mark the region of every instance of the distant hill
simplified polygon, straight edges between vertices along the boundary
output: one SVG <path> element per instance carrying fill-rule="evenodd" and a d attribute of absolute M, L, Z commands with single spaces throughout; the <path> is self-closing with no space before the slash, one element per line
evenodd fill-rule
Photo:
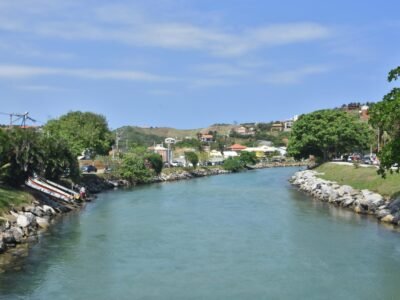
<path fill-rule="evenodd" d="M 120 137 L 120 144 L 122 149 L 126 145 L 126 141 L 128 141 L 128 144 L 135 143 L 141 144 L 149 146 L 155 143 L 159 143 L 164 142 L 165 138 L 170 137 L 181 140 L 188 137 L 193 138 L 197 138 L 197 133 L 207 133 L 210 131 L 217 131 L 220 135 L 225 135 L 229 134 L 230 130 L 235 127 L 235 125 L 225 124 L 215 124 L 206 128 L 192 129 L 178 129 L 166 127 L 149 127 L 147 128 L 135 126 L 126 126 L 119 128 L 114 131 L 117 131 Z"/>

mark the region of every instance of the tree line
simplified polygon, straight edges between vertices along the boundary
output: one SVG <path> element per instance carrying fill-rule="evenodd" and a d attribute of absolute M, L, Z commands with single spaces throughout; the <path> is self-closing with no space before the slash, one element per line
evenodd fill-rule
<path fill-rule="evenodd" d="M 400 159 L 400 88 L 395 87 L 384 97 L 381 101 L 370 106 L 369 114 L 370 118 L 368 124 L 359 121 L 359 119 L 341 110 L 321 110 L 300 116 L 299 120 L 294 125 L 289 140 L 288 154 L 298 159 L 308 158 L 311 154 L 325 161 L 334 156 L 356 151 L 362 152 L 371 148 L 378 151 L 378 155 L 380 162 L 380 166 L 379 173 L 383 175 L 388 171 L 392 172 L 393 168 L 397 163 L 397 171 L 399 171 Z M 400 76 L 400 67 L 389 71 L 388 80 L 390 82 L 397 80 Z M 382 145 L 383 136 L 387 137 Z"/>

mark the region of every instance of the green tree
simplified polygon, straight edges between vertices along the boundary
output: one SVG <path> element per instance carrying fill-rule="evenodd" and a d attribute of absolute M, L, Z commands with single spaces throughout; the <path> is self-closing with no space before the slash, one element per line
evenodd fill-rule
<path fill-rule="evenodd" d="M 150 169 L 146 167 L 145 160 L 143 157 L 139 156 L 134 153 L 128 153 L 124 155 L 124 156 L 118 170 L 119 176 L 124 179 L 129 181 L 129 182 L 134 184 L 139 183 L 145 183 L 149 181 L 152 177 L 152 173 Z"/>
<path fill-rule="evenodd" d="M 156 153 L 150 153 L 145 156 L 145 160 L 146 158 L 150 163 L 152 168 L 158 176 L 162 171 L 163 167 L 163 161 L 162 156 Z"/>
<path fill-rule="evenodd" d="M 302 115 L 294 125 L 289 140 L 288 154 L 297 159 L 302 158 L 306 158 L 311 155 L 322 158 L 325 162 L 330 156 L 334 154 L 350 152 L 356 150 L 361 151 L 367 148 L 371 139 L 371 131 L 367 125 L 358 121 L 355 117 L 351 116 L 345 112 L 337 110 L 321 110 L 308 114 Z"/>
<path fill-rule="evenodd" d="M 225 160 L 223 164 L 223 168 L 228 171 L 235 172 L 233 173 L 238 172 L 244 169 L 245 165 L 242 160 L 238 157 L 229 157 L 229 158 Z"/>
<path fill-rule="evenodd" d="M 185 157 L 186 161 L 191 163 L 192 164 L 194 168 L 196 168 L 199 161 L 199 159 L 198 155 L 194 152 L 185 152 Z"/>
<path fill-rule="evenodd" d="M 258 161 L 257 157 L 255 152 L 242 151 L 240 154 L 240 159 L 245 165 L 248 164 L 252 165 L 257 163 Z"/>
<path fill-rule="evenodd" d="M 79 156 L 83 151 L 88 150 L 95 154 L 107 154 L 110 149 L 113 140 L 112 135 L 108 127 L 108 124 L 104 116 L 88 112 L 75 111 L 62 116 L 59 119 L 51 120 L 45 125 L 44 129 L 45 133 L 50 135 L 56 138 L 65 140 L 68 144 L 72 152 L 75 156 Z"/>
<path fill-rule="evenodd" d="M 386 169 L 391 171 L 391 167 L 396 163 L 400 165 L 400 88 L 393 88 L 388 94 L 384 96 L 382 101 L 375 104 L 371 109 L 369 113 L 370 115 L 370 123 L 374 128 L 378 130 L 380 139 L 385 135 L 389 136 L 385 144 L 379 153 L 380 165 L 379 174 L 385 175 Z M 400 67 L 397 68 L 390 71 L 388 77 L 388 81 L 390 82 L 399 78 L 400 74 Z"/>

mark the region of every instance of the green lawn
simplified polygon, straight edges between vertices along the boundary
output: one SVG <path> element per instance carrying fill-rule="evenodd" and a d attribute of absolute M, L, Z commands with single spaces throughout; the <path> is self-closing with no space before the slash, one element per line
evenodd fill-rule
<path fill-rule="evenodd" d="M 345 185 L 343 184 L 349 185 L 357 189 L 367 189 L 378 193 L 385 196 L 393 197 L 396 195 L 400 194 L 400 174 L 395 173 L 393 174 L 388 174 L 384 180 L 380 175 L 377 174 L 377 169 L 372 167 L 370 168 L 359 167 L 338 165 L 330 163 L 325 163 L 317 168 L 316 171 L 326 174 L 319 176 L 324 179 L 337 182 L 338 184 Z"/>
<path fill-rule="evenodd" d="M 29 193 L 22 191 L 14 189 L 8 187 L 0 186 L 0 214 L 6 213 L 8 209 L 12 207 L 16 207 L 29 203 L 33 200 L 33 198 Z"/>

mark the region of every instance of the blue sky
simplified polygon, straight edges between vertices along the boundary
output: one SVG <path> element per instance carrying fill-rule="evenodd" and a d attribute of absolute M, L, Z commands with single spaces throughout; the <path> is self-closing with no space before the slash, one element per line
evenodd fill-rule
<path fill-rule="evenodd" d="M 318 109 L 335 107 L 348 102 L 378 101 L 393 85 L 386 82 L 387 72 L 400 64 L 400 1 L 336 1 L 200 0 L 117 1 L 81 0 L 0 0 L 0 112 L 30 112 L 31 116 L 43 122 L 73 110 L 92 111 L 106 116 L 112 129 L 124 125 L 155 126 L 170 126 L 180 128 L 200 128 L 215 123 L 223 123 L 278 120 Z M 7 117 L 0 114 L 0 122 L 7 123 Z"/>

